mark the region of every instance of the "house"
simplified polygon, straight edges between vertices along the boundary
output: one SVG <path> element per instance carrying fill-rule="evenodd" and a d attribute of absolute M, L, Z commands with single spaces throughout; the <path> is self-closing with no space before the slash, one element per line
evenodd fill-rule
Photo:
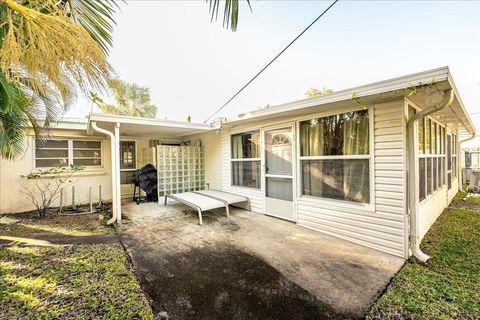
<path fill-rule="evenodd" d="M 112 199 L 114 218 L 121 220 L 121 197 L 130 198 L 132 190 L 128 177 L 132 171 L 147 163 L 157 164 L 155 145 L 202 145 L 204 168 L 197 168 L 202 176 L 198 189 L 208 184 L 210 188 L 233 192 L 249 197 L 251 211 L 291 221 L 296 224 L 404 258 L 412 254 L 425 261 L 429 258 L 419 250 L 419 243 L 433 223 L 459 190 L 461 178 L 458 157 L 462 142 L 475 135 L 475 129 L 456 88 L 448 67 L 436 69 L 391 79 L 254 111 L 209 125 L 98 114 L 90 114 L 87 121 L 73 123 L 64 120 L 52 133 L 52 141 L 36 149 L 34 136 L 28 136 L 28 147 L 23 158 L 13 162 L 1 160 L 0 167 L 1 190 L 0 205 L 1 213 L 33 209 L 18 191 L 22 173 L 63 163 L 81 164 L 87 166 L 77 184 L 79 202 L 87 200 L 87 186 L 102 186 L 105 199 Z M 183 171 L 173 163 L 167 170 Z M 175 179 L 175 191 L 180 188 Z"/>

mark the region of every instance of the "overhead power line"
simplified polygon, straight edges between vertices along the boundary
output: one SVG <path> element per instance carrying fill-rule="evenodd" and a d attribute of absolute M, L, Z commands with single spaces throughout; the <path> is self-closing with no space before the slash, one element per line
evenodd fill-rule
<path fill-rule="evenodd" d="M 340 0 L 336 0 L 329 6 L 298 35 L 282 50 L 269 62 L 253 77 L 239 90 L 228 100 L 219 108 L 207 118 L 204 122 L 205 124 L 209 120 L 224 108 L 234 99 L 251 83 L 264 71 L 279 57 L 297 40 L 312 26 Z"/>

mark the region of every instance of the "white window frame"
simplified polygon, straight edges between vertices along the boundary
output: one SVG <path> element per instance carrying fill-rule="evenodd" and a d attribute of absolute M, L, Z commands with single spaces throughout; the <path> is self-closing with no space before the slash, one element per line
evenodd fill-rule
<path fill-rule="evenodd" d="M 133 142 L 135 147 L 135 164 L 134 162 L 135 167 L 133 168 L 120 169 L 120 171 L 134 171 L 138 169 L 138 150 L 137 145 L 138 147 L 137 141 L 133 139 L 120 139 L 120 144 L 121 146 L 121 142 Z M 119 151 L 120 153 L 121 149 L 121 147 Z"/>
<path fill-rule="evenodd" d="M 298 183 L 297 190 L 297 197 L 309 199 L 320 202 L 333 204 L 349 208 L 359 208 L 364 209 L 370 212 L 375 212 L 375 174 L 374 137 L 374 117 L 373 105 L 367 107 L 369 120 L 369 154 L 361 155 L 347 155 L 325 156 L 301 156 L 300 145 L 301 141 L 300 122 L 313 119 L 314 118 L 321 118 L 346 113 L 365 110 L 365 107 L 351 108 L 340 111 L 320 114 L 306 117 L 298 120 L 296 131 L 298 132 L 296 141 L 297 149 L 297 179 Z M 306 195 L 302 195 L 303 185 L 302 169 L 301 171 L 302 160 L 334 160 L 337 159 L 369 159 L 369 203 L 360 203 L 351 201 Z"/>
<path fill-rule="evenodd" d="M 471 164 L 469 168 L 466 167 L 466 163 L 464 168 L 469 169 L 478 170 L 480 167 L 480 150 L 472 149 L 467 149 L 465 150 L 464 150 L 463 154 L 465 158 L 465 163 L 466 161 L 466 155 L 467 151 L 470 155 L 471 157 Z M 478 165 L 474 167 L 474 163 Z"/>
<path fill-rule="evenodd" d="M 459 172 L 458 155 L 458 151 L 457 149 L 458 145 L 457 134 L 454 132 L 451 133 L 452 137 L 452 170 L 452 183 L 456 178 L 457 180 Z M 455 162 L 454 160 L 455 158 Z"/>
<path fill-rule="evenodd" d="M 99 139 L 93 139 L 78 137 L 50 137 L 46 140 L 62 140 L 67 141 L 67 148 L 43 148 L 41 149 L 62 150 L 68 150 L 67 165 L 73 165 L 74 158 L 73 153 L 73 141 L 87 141 L 100 142 L 100 149 L 99 149 L 101 153 L 100 158 L 100 164 L 91 166 L 82 166 L 88 169 L 94 169 L 103 168 L 104 162 L 104 154 L 103 141 Z M 56 167 L 40 167 L 36 165 L 36 160 L 47 159 L 45 160 L 54 159 L 58 158 L 37 158 L 36 153 L 36 141 L 35 137 L 33 138 L 32 147 L 33 156 L 32 161 L 32 168 L 36 170 L 41 170 L 50 169 Z M 93 157 L 76 157 L 76 159 L 90 159 Z M 96 149 L 86 149 L 78 148 L 75 150 L 98 150 Z"/>
<path fill-rule="evenodd" d="M 261 135 L 263 130 L 257 129 L 252 130 L 246 130 L 238 132 L 232 133 L 229 136 L 229 156 L 230 162 L 229 160 L 230 168 L 230 186 L 233 188 L 242 188 L 259 191 L 262 190 L 262 184 L 263 186 L 262 177 L 262 158 L 261 156 L 263 147 L 262 146 L 262 142 L 263 140 Z M 232 137 L 241 134 L 250 133 L 254 133 L 258 133 L 259 137 L 259 143 L 258 141 L 259 147 L 259 157 L 253 158 L 232 158 Z M 233 182 L 233 162 L 259 162 L 260 174 L 258 178 L 259 180 L 259 187 L 252 187 L 235 185 Z"/>
<path fill-rule="evenodd" d="M 120 139 L 119 149 L 118 151 L 120 155 L 121 150 L 120 145 L 121 147 L 121 142 L 133 142 L 135 147 L 135 168 L 120 168 L 120 172 L 133 172 L 137 170 L 138 170 L 138 150 L 137 145 L 138 147 L 137 140 L 131 139 Z M 125 185 L 129 185 L 131 183 L 129 183 Z M 119 155 L 119 159 L 121 158 Z M 121 163 L 119 166 L 121 167 Z M 124 185 L 126 184 L 121 184 Z"/>
<path fill-rule="evenodd" d="M 418 157 L 417 162 L 418 170 L 420 170 L 419 163 L 419 159 L 425 159 L 425 179 L 424 183 L 425 193 L 425 198 L 420 200 L 419 196 L 419 203 L 426 201 L 432 197 L 442 189 L 449 184 L 447 180 L 449 169 L 448 171 L 447 150 L 447 127 L 441 124 L 436 120 L 431 117 L 422 118 L 423 126 L 425 130 L 423 134 L 423 151 L 418 150 Z M 432 126 L 430 130 L 431 141 L 430 146 L 431 150 L 427 154 L 427 137 L 426 133 L 427 119 L 429 119 Z M 427 185 L 428 173 L 427 175 L 428 166 L 427 161 L 432 161 L 430 177 L 431 175 L 431 182 L 432 190 L 428 194 Z M 438 189 L 434 184 L 434 173 L 433 158 L 437 158 L 437 172 L 439 172 L 437 179 L 439 185 Z M 442 128 L 440 135 L 440 141 L 437 141 L 437 133 L 433 138 L 433 129 L 435 123 L 437 128 Z M 434 138 L 436 149 L 440 143 L 440 148 L 439 152 L 432 152 Z M 420 127 L 417 122 L 417 141 L 420 139 L 418 134 Z M 443 170 L 440 164 L 444 158 L 445 170 Z M 420 191 L 420 181 L 417 189 Z M 442 174 L 445 176 L 441 179 Z M 418 111 L 418 109 L 414 108 Z M 443 184 L 441 180 L 443 180 Z"/>

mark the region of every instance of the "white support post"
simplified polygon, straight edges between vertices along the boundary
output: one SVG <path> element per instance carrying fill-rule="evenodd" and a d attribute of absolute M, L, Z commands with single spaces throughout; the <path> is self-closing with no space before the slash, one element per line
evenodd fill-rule
<path fill-rule="evenodd" d="M 116 166 L 114 171 L 115 172 L 111 173 L 116 175 L 116 185 L 114 186 L 116 189 L 116 198 L 117 206 L 115 214 L 116 212 L 117 221 L 121 223 L 121 194 L 120 181 L 121 183 L 120 176 L 120 123 L 116 123 L 114 132 L 115 142 L 115 162 Z"/>
<path fill-rule="evenodd" d="M 63 208 L 63 195 L 64 189 L 62 188 L 60 188 L 60 192 L 59 207 L 59 213 L 62 214 Z"/>
<path fill-rule="evenodd" d="M 94 212 L 93 211 L 92 193 L 92 188 L 90 185 L 89 190 L 89 199 L 90 209 L 90 213 Z"/>

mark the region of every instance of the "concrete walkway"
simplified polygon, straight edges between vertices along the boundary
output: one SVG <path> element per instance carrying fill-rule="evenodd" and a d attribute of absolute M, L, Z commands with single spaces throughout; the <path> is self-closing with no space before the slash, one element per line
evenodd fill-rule
<path fill-rule="evenodd" d="M 226 219 L 224 210 L 220 209 L 204 213 L 204 225 L 199 227 L 196 212 L 180 204 L 163 207 L 151 202 L 139 205 L 129 204 L 122 207 L 126 218 L 119 227 L 120 238 L 130 254 L 143 287 L 152 299 L 156 310 L 171 319 L 355 319 L 363 316 L 402 265 L 405 260 L 339 239 L 300 227 L 292 223 L 238 209 L 231 209 L 231 220 Z"/>

